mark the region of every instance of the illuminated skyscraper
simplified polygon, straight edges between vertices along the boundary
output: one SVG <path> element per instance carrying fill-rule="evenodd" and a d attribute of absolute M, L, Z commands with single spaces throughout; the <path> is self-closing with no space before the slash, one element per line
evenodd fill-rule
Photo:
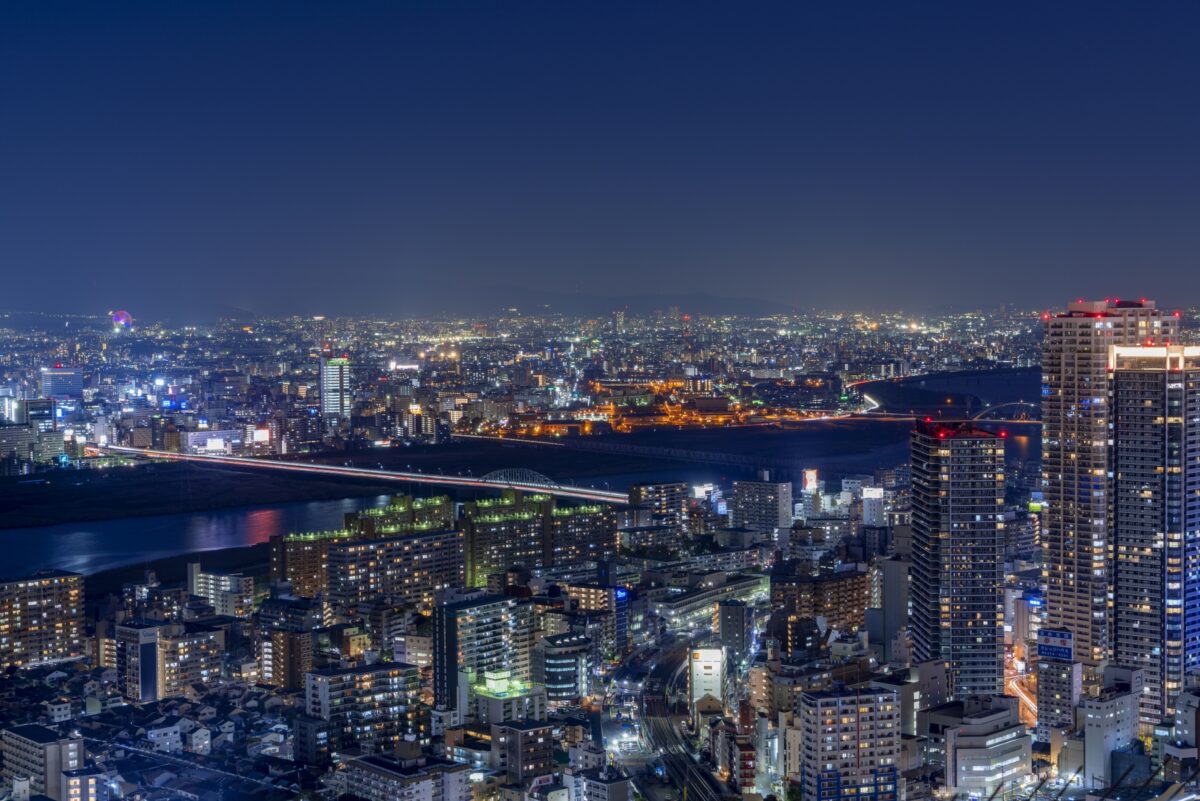
<path fill-rule="evenodd" d="M 1184 688 L 1184 678 L 1200 669 L 1200 463 L 1200 347 L 1165 346 L 1113 347 L 1110 401 L 1112 419 L 1113 599 L 1113 662 L 1144 669 L 1146 691 L 1140 696 L 1142 724 L 1154 725 L 1174 713 L 1175 699 Z"/>
<path fill-rule="evenodd" d="M 1066 312 L 1044 317 L 1042 409 L 1043 425 L 1043 482 L 1046 504 L 1042 541 L 1046 596 L 1047 627 L 1072 631 L 1077 660 L 1094 666 L 1109 656 L 1108 594 L 1109 590 L 1109 415 L 1107 401 L 1107 363 L 1109 346 L 1141 344 L 1175 337 L 1178 321 L 1159 312 L 1152 301 L 1105 301 L 1071 302 Z"/>
<path fill-rule="evenodd" d="M 1003 610 L 1003 552 L 1004 446 L 1002 437 L 966 424 L 925 422 L 919 422 L 912 435 L 912 508 L 911 625 L 915 663 L 939 660 L 947 664 L 955 697 L 1003 694 L 1004 673 Z"/>
<path fill-rule="evenodd" d="M 328 419 L 344 420 L 349 418 L 352 406 L 351 370 L 348 358 L 323 356 L 320 361 L 320 405 L 322 416 Z"/>

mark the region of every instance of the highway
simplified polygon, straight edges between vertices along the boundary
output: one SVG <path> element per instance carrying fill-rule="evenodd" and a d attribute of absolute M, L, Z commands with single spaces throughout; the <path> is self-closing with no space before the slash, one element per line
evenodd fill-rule
<path fill-rule="evenodd" d="M 685 686 L 686 659 L 690 645 L 686 642 L 674 646 L 662 653 L 646 681 L 643 697 L 644 715 L 642 722 L 642 729 L 650 749 L 658 754 L 670 781 L 684 792 L 688 801 L 722 801 L 729 793 L 706 767 L 698 763 L 687 746 L 671 716 L 672 699 L 680 690 L 681 680 Z"/>
<path fill-rule="evenodd" d="M 497 481 L 471 477 L 438 475 L 412 472 L 378 470 L 374 469 L 243 457 L 193 454 L 181 454 L 172 452 L 117 446 L 88 444 L 88 448 L 98 452 L 161 460 L 198 462 L 232 467 L 318 474 L 386 481 L 491 490 L 511 489 L 529 493 L 541 493 L 584 501 L 619 504 L 628 503 L 628 495 L 621 493 L 577 486 Z"/>

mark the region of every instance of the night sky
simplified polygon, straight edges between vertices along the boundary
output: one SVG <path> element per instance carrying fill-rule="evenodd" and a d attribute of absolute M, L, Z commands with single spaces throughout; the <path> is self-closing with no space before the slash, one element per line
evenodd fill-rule
<path fill-rule="evenodd" d="M 1057 304 L 1079 295 L 1150 295 L 1169 305 L 1200 303 L 1200 3 L 882 3 L 434 2 L 205 2 L 103 3 L 7 2 L 0 10 L 0 309 L 91 311 L 127 308 L 140 317 L 200 316 L 235 307 L 261 313 L 404 314 L 453 310 L 479 314 L 505 303 L 599 312 L 627 303 L 717 305 L 772 308 L 943 308 Z"/>

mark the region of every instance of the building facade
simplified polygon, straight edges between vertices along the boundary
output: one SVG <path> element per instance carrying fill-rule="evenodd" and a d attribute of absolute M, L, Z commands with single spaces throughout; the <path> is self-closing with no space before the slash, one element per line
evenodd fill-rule
<path fill-rule="evenodd" d="M 919 421 L 912 435 L 912 508 L 911 625 L 914 664 L 938 659 L 947 663 L 955 696 L 1004 694 L 1004 584 L 1003 563 L 1004 439 L 968 424 L 953 424 Z"/>
<path fill-rule="evenodd" d="M 1070 304 L 1065 312 L 1044 316 L 1042 408 L 1042 480 L 1046 503 L 1042 541 L 1048 627 L 1072 631 L 1077 660 L 1089 665 L 1097 665 L 1109 656 L 1109 471 L 1108 427 L 1111 422 L 1107 400 L 1108 350 L 1113 345 L 1132 345 L 1175 338 L 1179 321 L 1158 311 L 1153 301 L 1079 301 Z"/>

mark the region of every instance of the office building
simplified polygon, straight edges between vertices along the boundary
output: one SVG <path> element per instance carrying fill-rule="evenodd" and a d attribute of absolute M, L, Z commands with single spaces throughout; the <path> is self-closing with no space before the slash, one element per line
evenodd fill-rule
<path fill-rule="evenodd" d="M 1179 321 L 1158 311 L 1153 301 L 1074 301 L 1065 312 L 1044 316 L 1042 411 L 1043 488 L 1045 497 L 1042 541 L 1048 627 L 1072 631 L 1077 659 L 1087 665 L 1097 665 L 1109 656 L 1109 485 L 1109 408 L 1107 400 L 1108 348 L 1175 339 Z"/>
<path fill-rule="evenodd" d="M 837 801 L 853 799 L 864 801 L 893 801 L 901 797 L 898 785 L 898 760 L 900 753 L 900 711 L 895 692 L 887 689 L 863 689 L 802 692 L 792 723 L 783 730 L 784 775 L 800 784 L 805 801 Z"/>
<path fill-rule="evenodd" d="M 1005 696 L 972 697 L 962 704 L 962 716 L 943 729 L 945 764 L 945 781 L 948 791 L 953 795 L 989 798 L 995 793 L 1013 789 L 1027 778 L 1032 770 L 1032 746 L 1031 739 L 1019 717 L 1016 697 Z"/>
<path fill-rule="evenodd" d="M 69 801 L 62 783 L 62 772 L 84 768 L 86 753 L 83 739 L 77 736 L 65 737 L 46 727 L 38 725 L 22 725 L 4 729 L 0 734 L 0 749 L 3 755 L 3 775 L 5 786 L 12 787 L 14 777 L 23 777 L 29 779 L 29 787 L 33 792 L 42 794 L 56 801 Z"/>
<path fill-rule="evenodd" d="M 688 653 L 688 693 L 689 707 L 694 714 L 697 704 L 707 697 L 723 705 L 725 701 L 725 688 L 727 677 L 727 666 L 725 650 L 721 647 L 694 647 Z"/>
<path fill-rule="evenodd" d="M 436 705 L 464 713 L 468 707 L 470 685 L 489 672 L 506 671 L 516 681 L 527 682 L 531 679 L 531 652 L 533 633 L 533 610 L 529 601 L 505 596 L 487 595 L 480 592 L 463 599 L 449 601 L 435 606 L 433 616 L 434 656 L 434 696 Z"/>
<path fill-rule="evenodd" d="M 330 751 L 358 748 L 366 754 L 391 752 L 402 739 L 427 736 L 419 707 L 419 676 L 417 667 L 400 662 L 342 668 L 327 668 L 307 673 L 305 689 L 305 715 L 326 722 Z"/>
<path fill-rule="evenodd" d="M 50 398 L 62 400 L 83 398 L 83 373 L 81 368 L 75 367 L 69 367 L 57 362 L 54 366 L 40 368 L 40 393 L 42 398 Z"/>
<path fill-rule="evenodd" d="M 349 419 L 353 406 L 350 362 L 348 358 L 342 357 L 323 356 L 320 361 L 320 407 L 322 416 L 328 421 L 333 420 L 345 421 Z"/>
<path fill-rule="evenodd" d="M 532 662 L 533 681 L 545 688 L 548 706 L 554 708 L 578 706 L 590 692 L 590 682 L 594 644 L 586 635 L 574 632 L 565 632 L 544 636 L 534 647 Z"/>
<path fill-rule="evenodd" d="M 85 651 L 83 593 L 83 576 L 60 570 L 46 570 L 21 578 L 0 581 L 0 669 L 52 662 L 82 656 Z"/>
<path fill-rule="evenodd" d="M 1004 438 L 970 425 L 919 421 L 912 435 L 912 502 L 911 628 L 914 664 L 938 659 L 948 664 L 953 692 L 956 697 L 1003 694 L 1004 677 L 1003 550 Z"/>
<path fill-rule="evenodd" d="M 1074 729 L 1076 709 L 1082 693 L 1082 664 L 1074 660 L 1073 634 L 1067 630 L 1043 628 L 1039 631 L 1037 645 L 1037 721 L 1036 738 L 1039 742 L 1052 743 L 1054 732 L 1066 732 Z"/>
<path fill-rule="evenodd" d="M 254 578 L 240 573 L 230 573 L 203 571 L 199 562 L 188 564 L 188 591 L 191 595 L 203 598 L 213 607 L 214 613 L 218 615 L 242 618 L 247 617 L 254 611 Z"/>
<path fill-rule="evenodd" d="M 1082 779 L 1084 786 L 1089 788 L 1108 787 L 1117 776 L 1112 775 L 1112 753 L 1128 746 L 1138 738 L 1141 729 L 1142 697 L 1146 688 L 1144 670 L 1137 668 L 1109 665 L 1104 668 L 1102 689 L 1097 696 L 1084 696 L 1079 705 L 1077 719 L 1083 732 L 1084 748 Z"/>
<path fill-rule="evenodd" d="M 1146 691 L 1142 698 L 1142 723 L 1152 725 L 1173 714 L 1175 697 L 1184 689 L 1184 678 L 1200 669 L 1200 501 L 1200 466 L 1197 462 L 1197 449 L 1200 445 L 1200 347 L 1164 346 L 1112 347 L 1110 414 L 1112 422 L 1112 512 L 1113 662 L 1143 669 Z"/>

